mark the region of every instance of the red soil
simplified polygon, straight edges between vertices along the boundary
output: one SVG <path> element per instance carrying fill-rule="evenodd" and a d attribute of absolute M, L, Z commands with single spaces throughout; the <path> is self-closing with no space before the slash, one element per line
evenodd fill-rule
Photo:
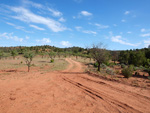
<path fill-rule="evenodd" d="M 0 113 L 100 113 L 109 112 L 107 113 L 127 112 L 131 113 L 135 112 L 142 112 L 146 113 L 150 112 L 150 89 L 144 89 L 123 84 L 120 84 L 112 81 L 108 81 L 103 79 L 98 79 L 90 76 L 83 71 L 83 67 L 84 67 L 81 63 L 74 61 L 70 59 L 66 59 L 70 64 L 68 68 L 63 71 L 47 72 L 42 73 L 39 71 L 32 71 L 28 73 L 22 72 L 11 72 L 11 75 L 7 75 L 3 76 L 3 79 L 0 79 Z"/>

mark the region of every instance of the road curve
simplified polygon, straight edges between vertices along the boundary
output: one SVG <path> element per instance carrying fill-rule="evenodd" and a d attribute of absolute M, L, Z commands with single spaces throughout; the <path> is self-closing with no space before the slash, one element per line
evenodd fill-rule
<path fill-rule="evenodd" d="M 0 113 L 121 113 L 119 112 L 128 113 L 150 113 L 150 90 L 146 89 L 137 88 L 114 82 L 100 79 L 90 76 L 84 72 L 84 65 L 71 59 L 67 58 L 66 60 L 69 64 L 68 68 L 64 71 L 46 72 L 41 73 L 39 70 L 33 73 L 15 73 L 11 75 L 11 77 L 0 80 Z"/>

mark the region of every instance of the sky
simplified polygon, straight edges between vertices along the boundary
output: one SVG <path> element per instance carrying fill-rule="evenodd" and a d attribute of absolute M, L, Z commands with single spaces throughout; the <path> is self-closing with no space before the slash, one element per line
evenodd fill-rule
<path fill-rule="evenodd" d="M 92 44 L 96 44 L 101 42 L 105 44 L 107 49 L 112 50 L 121 50 L 138 49 L 150 46 L 150 0 L 0 0 L 0 47 L 9 46 L 28 46 L 45 45 L 49 45 L 63 48 L 68 47 L 77 46 L 86 48 L 92 46 Z"/>

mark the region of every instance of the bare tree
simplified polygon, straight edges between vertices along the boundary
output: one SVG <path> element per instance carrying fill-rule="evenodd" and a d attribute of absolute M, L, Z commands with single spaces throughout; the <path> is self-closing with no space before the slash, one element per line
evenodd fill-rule
<path fill-rule="evenodd" d="M 93 58 L 98 64 L 98 71 L 100 71 L 100 65 L 105 62 L 109 60 L 109 54 L 107 50 L 106 51 L 106 47 L 103 43 L 99 43 L 95 45 L 94 43 L 91 49 L 91 53 Z"/>

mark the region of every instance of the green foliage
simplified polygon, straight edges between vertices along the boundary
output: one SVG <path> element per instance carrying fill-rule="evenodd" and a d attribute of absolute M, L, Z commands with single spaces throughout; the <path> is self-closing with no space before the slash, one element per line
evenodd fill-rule
<path fill-rule="evenodd" d="M 115 75 L 115 73 L 111 68 L 107 68 L 106 71 L 106 73 L 111 75 Z"/>
<path fill-rule="evenodd" d="M 24 56 L 26 64 L 28 67 L 28 73 L 30 70 L 32 60 L 35 55 L 34 56 L 33 52 L 28 52 L 24 53 Z"/>
<path fill-rule="evenodd" d="M 125 68 L 127 66 L 125 64 L 121 64 L 121 68 Z"/>
<path fill-rule="evenodd" d="M 56 53 L 52 51 L 48 54 L 51 59 L 55 58 L 56 54 Z"/>
<path fill-rule="evenodd" d="M 109 59 L 109 50 L 108 52 L 105 48 L 105 45 L 102 43 L 98 43 L 100 44 L 94 45 L 93 46 L 91 50 L 91 54 L 93 58 L 98 64 L 98 71 L 100 71 L 100 65 L 103 63 L 107 62 Z"/>
<path fill-rule="evenodd" d="M 124 64 L 128 64 L 128 63 L 130 56 L 129 52 L 127 51 L 121 51 L 119 57 L 119 62 Z"/>
<path fill-rule="evenodd" d="M 12 50 L 11 52 L 11 56 L 13 56 L 14 60 L 15 58 L 18 54 L 19 53 L 15 50 Z"/>
<path fill-rule="evenodd" d="M 4 55 L 4 54 L 1 50 L 0 53 L 0 60 Z"/>
<path fill-rule="evenodd" d="M 116 70 L 115 73 L 118 74 L 120 73 L 119 70 Z"/>
<path fill-rule="evenodd" d="M 96 62 L 95 64 L 94 62 L 94 67 L 96 67 L 97 69 L 98 65 L 98 62 Z"/>
<path fill-rule="evenodd" d="M 101 68 L 106 69 L 107 68 L 107 64 L 106 66 L 103 62 L 101 65 Z"/>
<path fill-rule="evenodd" d="M 148 73 L 150 77 L 150 68 L 146 68 L 146 69 L 143 70 Z"/>
<path fill-rule="evenodd" d="M 132 77 L 133 69 L 133 67 L 131 66 L 127 67 L 126 67 L 122 70 L 122 74 L 123 74 L 125 78 L 129 78 Z"/>
<path fill-rule="evenodd" d="M 50 62 L 53 63 L 54 61 L 54 59 L 51 59 Z"/>

